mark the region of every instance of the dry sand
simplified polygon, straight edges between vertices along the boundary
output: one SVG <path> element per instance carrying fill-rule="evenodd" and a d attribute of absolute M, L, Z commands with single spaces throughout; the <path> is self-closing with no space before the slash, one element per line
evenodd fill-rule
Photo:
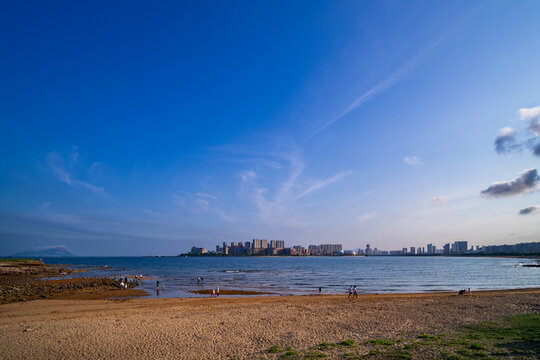
<path fill-rule="evenodd" d="M 348 300 L 346 296 L 310 296 L 218 298 L 92 300 L 41 300 L 0 305 L 0 357 L 7 359 L 121 359 L 132 358 L 177 359 L 245 359 L 276 358 L 265 350 L 272 346 L 291 346 L 302 349 L 324 342 L 334 342 L 349 339 L 359 340 L 393 338 L 432 331 L 449 332 L 457 325 L 480 322 L 511 314 L 540 312 L 540 289 L 474 293 L 470 296 L 458 296 L 454 294 L 361 295 L 357 300 Z"/>

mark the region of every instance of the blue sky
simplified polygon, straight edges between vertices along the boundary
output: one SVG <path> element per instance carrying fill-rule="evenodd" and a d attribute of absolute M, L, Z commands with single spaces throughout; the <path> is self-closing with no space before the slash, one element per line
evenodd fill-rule
<path fill-rule="evenodd" d="M 78 255 L 174 255 L 195 245 L 211 248 L 223 241 L 246 241 L 256 237 L 286 240 L 286 244 L 343 243 L 346 248 L 372 246 L 388 250 L 465 240 L 474 245 L 539 241 L 540 232 L 540 200 L 537 168 L 540 162 L 540 26 L 538 1 L 370 1 L 222 2 L 95 2 L 13 2 L 0 5 L 0 36 L 0 254 L 49 246 L 65 246 Z"/>

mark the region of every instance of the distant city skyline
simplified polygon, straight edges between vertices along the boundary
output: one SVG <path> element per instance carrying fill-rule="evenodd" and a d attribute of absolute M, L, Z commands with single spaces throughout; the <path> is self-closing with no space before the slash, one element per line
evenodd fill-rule
<path fill-rule="evenodd" d="M 165 1 L 155 4 L 137 1 L 125 3 L 6 2 L 0 6 L 2 56 L 0 70 L 0 255 L 61 245 L 78 255 L 174 255 L 194 247 L 215 248 L 215 244 L 256 238 L 283 239 L 299 245 L 340 243 L 348 250 L 367 243 L 390 250 L 467 241 L 469 246 L 524 243 L 540 240 L 540 66 L 540 1 L 456 1 L 438 2 L 426 1 L 385 1 L 369 2 L 345 1 L 274 3 L 255 2 L 203 3 Z"/>

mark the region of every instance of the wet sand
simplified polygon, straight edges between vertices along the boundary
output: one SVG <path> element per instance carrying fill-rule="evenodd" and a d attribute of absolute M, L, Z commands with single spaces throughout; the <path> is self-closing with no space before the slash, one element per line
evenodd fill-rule
<path fill-rule="evenodd" d="M 220 296 L 226 295 L 227 296 L 240 296 L 261 295 L 277 295 L 279 294 L 268 292 L 253 291 L 241 290 L 226 290 L 220 289 Z M 210 297 L 212 290 L 210 289 L 207 289 L 203 290 L 192 290 L 188 292 L 203 295 L 209 295 Z"/>
<path fill-rule="evenodd" d="M 540 313 L 540 289 L 479 292 L 468 296 L 458 296 L 454 293 L 361 295 L 355 301 L 340 295 L 240 297 L 166 299 L 70 300 L 40 300 L 0 305 L 0 358 L 19 359 L 37 358 L 44 359 L 115 359 L 138 358 L 180 359 L 275 359 L 277 355 L 266 352 L 270 346 L 292 347 L 302 349 L 325 342 L 336 342 L 351 338 L 357 341 L 413 336 L 421 332 L 451 332 L 455 326 L 486 321 L 510 314 Z"/>

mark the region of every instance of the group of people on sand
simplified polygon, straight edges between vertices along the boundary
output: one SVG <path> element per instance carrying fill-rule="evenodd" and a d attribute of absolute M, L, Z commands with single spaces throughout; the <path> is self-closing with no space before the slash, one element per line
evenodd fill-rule
<path fill-rule="evenodd" d="M 136 286 L 138 286 L 143 284 L 143 276 L 141 273 L 140 275 L 135 275 L 133 278 L 135 279 L 131 282 Z M 123 278 L 122 277 L 119 279 L 120 283 L 120 288 L 123 289 L 127 289 L 129 286 L 128 278 L 127 276 Z"/>
<path fill-rule="evenodd" d="M 219 297 L 220 293 L 220 290 L 218 285 L 217 289 L 212 289 L 210 293 L 211 297 Z M 200 284 L 204 282 L 204 278 L 201 276 L 197 276 L 197 283 Z"/>
<path fill-rule="evenodd" d="M 350 285 L 348 289 L 348 298 L 357 298 L 358 294 L 357 286 L 355 285 Z"/>
<path fill-rule="evenodd" d="M 469 287 L 468 290 L 462 289 L 463 290 L 459 290 L 458 295 L 464 295 L 466 293 L 469 295 L 471 295 L 471 290 Z"/>
<path fill-rule="evenodd" d="M 122 280 L 122 276 L 119 280 L 120 282 L 120 289 L 127 289 L 129 284 L 128 282 L 128 278 L 126 277 L 125 276 Z"/>

